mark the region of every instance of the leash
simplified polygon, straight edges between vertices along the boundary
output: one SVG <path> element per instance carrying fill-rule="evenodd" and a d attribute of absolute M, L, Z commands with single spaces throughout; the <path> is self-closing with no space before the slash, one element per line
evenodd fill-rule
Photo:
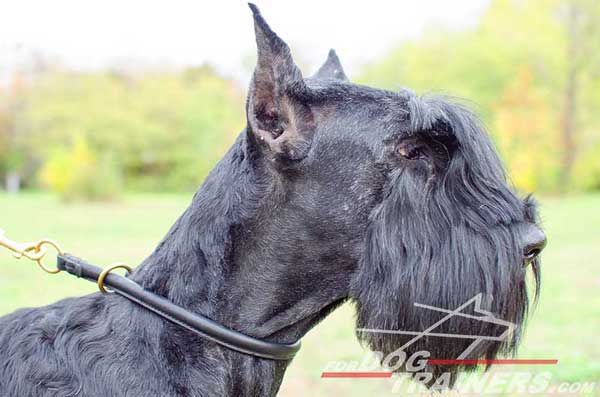
<path fill-rule="evenodd" d="M 0 246 L 12 251 L 14 257 L 19 259 L 24 257 L 36 262 L 41 269 L 50 274 L 56 274 L 62 271 L 74 276 L 96 283 L 103 294 L 115 293 L 169 321 L 202 337 L 234 351 L 261 358 L 276 360 L 291 360 L 300 348 L 301 344 L 300 340 L 290 344 L 275 343 L 252 337 L 226 327 L 204 316 L 191 312 L 184 308 L 174 304 L 163 297 L 146 290 L 140 285 L 128 278 L 111 272 L 120 268 L 131 272 L 131 268 L 125 264 L 121 263 L 114 264 L 104 269 L 89 263 L 77 257 L 64 252 L 55 241 L 47 239 L 29 243 L 17 243 L 7 238 L 0 228 Z M 48 248 L 54 248 L 57 253 L 57 266 L 53 268 L 46 266 L 43 261 L 48 252 Z"/>

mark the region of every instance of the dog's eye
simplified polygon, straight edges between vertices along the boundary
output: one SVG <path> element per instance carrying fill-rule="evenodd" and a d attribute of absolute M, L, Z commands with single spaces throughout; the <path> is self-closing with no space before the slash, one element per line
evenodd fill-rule
<path fill-rule="evenodd" d="M 424 158 L 425 156 L 422 146 L 412 143 L 404 143 L 399 145 L 397 149 L 397 153 L 402 157 L 409 160 L 414 160 Z"/>

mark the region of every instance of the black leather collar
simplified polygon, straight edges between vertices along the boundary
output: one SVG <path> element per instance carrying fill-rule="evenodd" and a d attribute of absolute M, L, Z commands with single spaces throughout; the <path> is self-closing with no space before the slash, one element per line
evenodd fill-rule
<path fill-rule="evenodd" d="M 168 320 L 205 338 L 230 349 L 249 355 L 272 360 L 291 360 L 300 348 L 301 344 L 299 340 L 291 344 L 285 344 L 273 343 L 249 336 L 223 326 L 208 318 L 191 312 L 175 304 L 160 296 L 146 290 L 132 280 L 114 273 L 108 273 L 102 283 L 116 293 Z M 102 272 L 102 269 L 70 254 L 59 254 L 57 260 L 57 267 L 73 275 L 90 281 L 97 282 Z"/>

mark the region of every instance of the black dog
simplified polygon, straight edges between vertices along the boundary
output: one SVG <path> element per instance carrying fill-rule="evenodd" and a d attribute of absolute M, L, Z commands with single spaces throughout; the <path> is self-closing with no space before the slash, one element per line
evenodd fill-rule
<path fill-rule="evenodd" d="M 276 342 L 295 342 L 346 299 L 356 302 L 359 328 L 391 330 L 424 330 L 441 317 L 412 306 L 417 302 L 451 310 L 481 293 L 487 310 L 518 326 L 506 341 L 481 343 L 468 357 L 491 358 L 515 348 L 527 309 L 528 297 L 525 286 L 527 263 L 534 269 L 536 285 L 539 280 L 538 254 L 546 239 L 535 223 L 535 207 L 530 199 L 519 200 L 506 183 L 504 171 L 486 133 L 469 110 L 441 98 L 418 98 L 408 91 L 390 92 L 349 83 L 334 51 L 314 77 L 304 78 L 292 59 L 288 46 L 271 30 L 253 5 L 258 61 L 247 99 L 247 127 L 208 177 L 191 204 L 150 257 L 129 276 L 148 289 L 177 304 L 246 334 Z M 289 362 L 261 359 L 216 345 L 115 295 L 94 295 L 64 300 L 44 308 L 21 310 L 0 319 L 0 387 L 2 395 L 119 396 L 179 395 L 192 396 L 273 396 L 277 392 Z M 455 359 L 468 348 L 471 341 L 426 337 L 404 348 L 407 354 L 426 349 L 436 359 Z M 455 317 L 437 327 L 436 332 L 485 335 L 498 331 L 494 325 Z M 358 336 L 372 349 L 389 355 L 409 340 L 405 335 L 359 332 Z M 466 365 L 448 366 L 429 365 L 423 370 L 437 375 L 473 369 Z"/>

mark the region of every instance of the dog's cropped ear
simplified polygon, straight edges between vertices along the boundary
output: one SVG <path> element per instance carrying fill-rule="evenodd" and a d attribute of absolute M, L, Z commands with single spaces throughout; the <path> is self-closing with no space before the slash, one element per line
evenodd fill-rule
<path fill-rule="evenodd" d="M 314 132 L 314 118 L 310 107 L 306 99 L 308 90 L 300 71 L 293 61 L 289 47 L 270 28 L 254 4 L 249 4 L 254 16 L 254 22 L 258 54 L 257 63 L 249 90 L 247 106 L 247 118 L 250 131 L 262 145 L 270 150 L 276 158 L 288 160 L 299 160 L 305 157 L 308 153 Z"/>
<path fill-rule="evenodd" d="M 349 81 L 346 75 L 339 59 L 334 49 L 331 49 L 328 54 L 327 60 L 312 77 L 315 79 L 334 79 L 342 81 Z"/>

